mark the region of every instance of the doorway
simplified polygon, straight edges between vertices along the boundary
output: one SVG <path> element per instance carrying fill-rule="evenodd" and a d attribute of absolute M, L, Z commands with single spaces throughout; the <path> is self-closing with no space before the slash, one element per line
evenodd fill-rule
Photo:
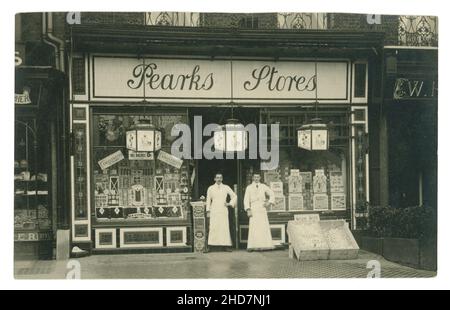
<path fill-rule="evenodd" d="M 243 193 L 242 184 L 244 179 L 239 166 L 246 160 L 228 159 L 214 159 L 210 160 L 204 159 L 198 159 L 196 162 L 196 174 L 195 190 L 197 199 L 202 196 L 206 196 L 208 187 L 214 184 L 214 178 L 216 173 L 221 173 L 223 176 L 223 183 L 229 186 L 234 191 L 238 198 L 236 208 L 229 207 L 229 213 L 230 233 L 234 248 L 239 241 L 238 238 L 239 213 L 239 208 L 242 209 L 243 197 Z M 189 111 L 190 121 L 192 125 L 194 116 L 202 116 L 203 127 L 210 123 L 220 124 L 224 124 L 228 118 L 231 118 L 231 108 L 194 108 Z M 244 125 L 251 123 L 259 124 L 259 109 L 247 108 L 239 108 L 234 110 L 234 116 L 238 118 L 240 122 Z M 203 137 L 202 145 L 212 137 Z"/>

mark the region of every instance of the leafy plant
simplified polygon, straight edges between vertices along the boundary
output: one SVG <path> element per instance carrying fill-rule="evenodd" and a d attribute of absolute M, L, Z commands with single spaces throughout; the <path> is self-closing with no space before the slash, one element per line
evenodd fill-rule
<path fill-rule="evenodd" d="M 370 210 L 369 223 L 369 227 L 368 231 L 371 236 L 376 237 L 384 237 L 407 238 L 418 239 L 429 238 L 435 236 L 437 223 L 435 219 L 435 212 L 430 207 L 418 206 L 403 208 L 381 207 L 372 207 Z"/>

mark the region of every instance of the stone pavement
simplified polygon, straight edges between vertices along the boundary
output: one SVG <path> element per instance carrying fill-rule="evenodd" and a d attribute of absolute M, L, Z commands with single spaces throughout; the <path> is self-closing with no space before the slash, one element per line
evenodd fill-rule
<path fill-rule="evenodd" d="M 414 269 L 390 262 L 375 254 L 361 250 L 358 259 L 352 260 L 317 261 L 299 261 L 288 258 L 288 250 L 282 250 L 267 252 L 250 253 L 241 250 L 232 252 L 214 252 L 206 254 L 185 253 L 169 254 L 133 254 L 97 255 L 66 261 L 20 261 L 15 263 L 15 279 L 64 279 L 69 270 L 73 269 L 73 264 L 79 262 L 81 272 L 79 276 L 83 279 L 188 279 L 199 278 L 203 279 L 212 278 L 366 278 L 369 271 L 366 264 L 371 260 L 379 260 L 381 267 L 381 278 L 400 278 L 431 277 L 436 276 L 435 272 Z"/>

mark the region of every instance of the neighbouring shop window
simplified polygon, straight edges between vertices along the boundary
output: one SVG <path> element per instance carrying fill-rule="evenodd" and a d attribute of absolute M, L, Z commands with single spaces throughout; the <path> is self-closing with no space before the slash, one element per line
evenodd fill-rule
<path fill-rule="evenodd" d="M 14 174 L 14 225 L 17 241 L 37 241 L 43 239 L 37 234 L 36 240 L 27 233 L 34 231 L 42 232 L 51 230 L 51 212 L 48 173 L 49 159 L 47 145 L 44 141 L 48 140 L 48 129 L 45 122 L 42 122 L 36 118 L 17 117 L 15 124 Z"/>
<path fill-rule="evenodd" d="M 181 115 L 99 114 L 93 114 L 93 185 L 95 201 L 95 217 L 97 221 L 151 221 L 165 219 L 186 219 L 190 194 L 189 174 L 188 169 L 189 163 L 185 160 L 180 169 L 158 160 L 158 152 L 150 153 L 138 159 L 127 150 L 125 141 L 126 133 L 132 125 L 145 119 L 155 126 L 161 129 L 163 138 L 161 151 L 170 153 L 171 143 L 177 138 L 170 135 L 171 129 L 175 124 L 186 123 L 187 119 L 185 115 Z M 117 153 L 117 162 L 103 170 L 98 162 Z"/>
<path fill-rule="evenodd" d="M 299 149 L 296 142 L 296 129 L 309 117 L 302 114 L 296 115 L 270 114 L 263 116 L 269 123 L 278 123 L 280 127 L 280 159 L 278 168 L 270 171 L 262 171 L 263 180 L 275 193 L 275 204 L 270 211 L 274 212 L 293 211 L 346 211 L 349 207 L 348 171 L 349 159 L 348 152 L 349 130 L 348 117 L 344 112 L 340 115 L 324 114 L 321 118 L 329 126 L 330 134 L 330 147 L 328 151 L 311 151 Z M 251 183 L 252 167 L 247 172 L 247 183 Z"/>

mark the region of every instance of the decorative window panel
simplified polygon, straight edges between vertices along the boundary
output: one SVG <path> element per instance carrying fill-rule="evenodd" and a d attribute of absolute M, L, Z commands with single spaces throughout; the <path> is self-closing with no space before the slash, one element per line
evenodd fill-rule
<path fill-rule="evenodd" d="M 364 213 L 368 211 L 367 209 L 366 180 L 367 177 L 366 172 L 366 157 L 368 145 L 367 137 L 368 137 L 365 131 L 365 124 L 355 125 L 355 175 L 356 207 L 356 213 Z"/>
<path fill-rule="evenodd" d="M 270 225 L 271 232 L 273 243 L 274 245 L 278 245 L 283 244 L 286 242 L 286 228 L 284 224 L 272 224 L 274 225 Z"/>
<path fill-rule="evenodd" d="M 74 123 L 72 127 L 75 142 L 74 147 L 75 147 L 74 154 L 74 168 L 73 166 L 74 174 L 74 202 L 75 206 L 74 213 L 75 220 L 83 220 L 88 219 L 88 201 L 87 170 L 87 125 L 83 123 Z"/>
<path fill-rule="evenodd" d="M 72 58 L 72 91 L 74 95 L 82 95 L 86 94 L 86 77 L 85 62 L 84 58 L 79 57 L 76 57 Z"/>
<path fill-rule="evenodd" d="M 239 234 L 240 238 L 239 239 L 241 243 L 247 243 L 248 241 L 248 237 L 249 229 L 248 225 L 240 225 L 239 230 Z"/>
<path fill-rule="evenodd" d="M 310 29 L 323 30 L 327 29 L 328 22 L 327 13 L 278 13 L 278 27 L 281 29 Z"/>
<path fill-rule="evenodd" d="M 85 238 L 89 236 L 89 226 L 86 224 L 75 224 L 74 227 L 74 236 L 77 238 Z"/>
<path fill-rule="evenodd" d="M 163 246 L 162 232 L 162 228 L 121 228 L 120 231 L 120 248 L 138 248 L 159 247 Z"/>
<path fill-rule="evenodd" d="M 172 26 L 193 27 L 198 27 L 200 20 L 200 13 L 194 12 L 147 12 L 145 22 L 146 20 L 146 25 L 153 26 Z"/>
<path fill-rule="evenodd" d="M 366 109 L 354 109 L 354 121 L 357 122 L 365 122 L 366 118 Z"/>
<path fill-rule="evenodd" d="M 399 19 L 398 37 L 398 41 L 399 45 L 406 46 L 438 46 L 438 20 L 436 16 L 400 16 Z"/>
<path fill-rule="evenodd" d="M 354 82 L 354 97 L 357 98 L 362 98 L 366 97 L 366 85 L 367 69 L 367 65 L 364 63 L 356 63 L 354 66 L 354 71 L 355 75 Z"/>
<path fill-rule="evenodd" d="M 206 241 L 206 225 L 204 205 L 202 204 L 192 204 L 193 218 L 193 228 L 194 244 L 194 248 L 195 252 L 201 252 L 204 250 Z"/>
<path fill-rule="evenodd" d="M 186 227 L 167 227 L 166 230 L 166 244 L 168 247 L 175 246 L 185 246 L 187 241 Z"/>
<path fill-rule="evenodd" d="M 80 108 L 74 107 L 72 110 L 72 119 L 75 120 L 86 120 L 87 116 L 86 115 L 86 109 L 84 108 Z"/>
<path fill-rule="evenodd" d="M 95 247 L 99 249 L 106 248 L 116 248 L 116 229 L 96 229 L 95 232 Z"/>

